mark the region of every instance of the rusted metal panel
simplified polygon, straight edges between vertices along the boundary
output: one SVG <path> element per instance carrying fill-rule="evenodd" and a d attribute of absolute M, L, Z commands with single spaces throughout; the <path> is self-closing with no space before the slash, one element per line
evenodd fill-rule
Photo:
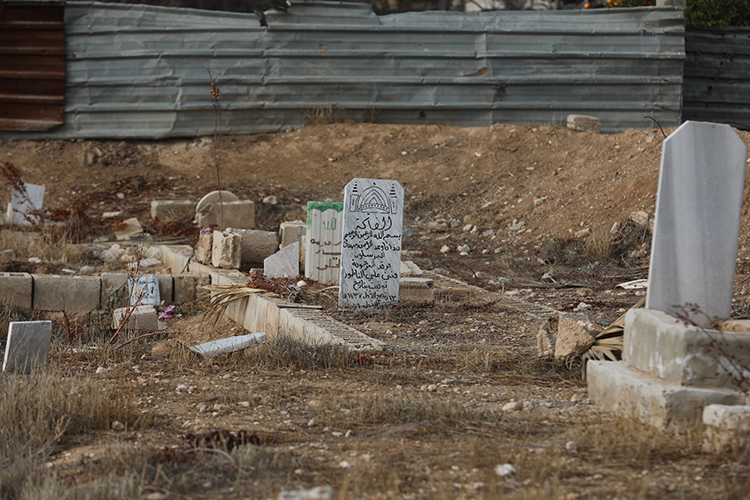
<path fill-rule="evenodd" d="M 65 62 L 64 4 L 48 2 L 27 2 L 19 3 L 1 2 L 0 7 L 0 130 L 29 131 L 44 131 L 62 124 L 64 117 L 65 89 Z"/>

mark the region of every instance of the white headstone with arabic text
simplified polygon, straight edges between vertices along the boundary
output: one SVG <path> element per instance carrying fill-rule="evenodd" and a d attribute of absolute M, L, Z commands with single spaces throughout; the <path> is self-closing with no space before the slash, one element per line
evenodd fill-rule
<path fill-rule="evenodd" d="M 392 180 L 358 179 L 352 180 L 345 188 L 341 251 L 341 265 L 339 285 L 339 305 L 360 308 L 382 307 L 398 303 L 404 191 L 398 182 Z"/>
<path fill-rule="evenodd" d="M 657 198 L 646 307 L 673 314 L 684 308 L 690 318 L 701 326 L 708 327 L 713 317 L 726 318 L 730 317 L 748 149 L 729 125 L 688 121 L 664 140 Z"/>
<path fill-rule="evenodd" d="M 343 215 L 343 202 L 308 202 L 307 209 L 307 239 L 305 249 L 305 277 L 327 285 L 337 285 L 339 281 Z"/>

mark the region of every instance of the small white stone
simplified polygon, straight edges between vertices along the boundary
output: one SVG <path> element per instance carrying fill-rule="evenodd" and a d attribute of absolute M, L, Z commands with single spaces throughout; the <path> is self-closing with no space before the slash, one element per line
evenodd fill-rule
<path fill-rule="evenodd" d="M 179 392 L 185 391 L 189 388 L 184 384 L 181 384 L 177 386 L 176 391 Z"/>
<path fill-rule="evenodd" d="M 449 246 L 445 245 L 441 247 L 440 252 L 444 254 L 448 253 L 452 250 L 451 249 Z"/>
<path fill-rule="evenodd" d="M 96 374 L 106 374 L 108 373 L 108 369 L 104 367 L 99 366 L 96 370 Z"/>
<path fill-rule="evenodd" d="M 519 402 L 513 401 L 506 404 L 502 407 L 502 411 L 508 412 L 512 412 L 519 411 L 523 408 L 523 404 Z"/>
<path fill-rule="evenodd" d="M 302 287 L 306 287 L 308 284 L 306 281 L 302 280 L 301 280 L 296 283 L 296 286 L 302 288 Z"/>
<path fill-rule="evenodd" d="M 568 441 L 565 445 L 565 449 L 570 453 L 577 453 L 577 446 L 576 442 L 572 441 Z"/>
<path fill-rule="evenodd" d="M 122 423 L 118 421 L 114 421 L 112 424 L 112 430 L 116 432 L 121 432 L 125 430 L 125 425 Z"/>
<path fill-rule="evenodd" d="M 276 196 L 271 195 L 264 198 L 262 201 L 265 204 L 271 205 L 275 205 L 278 204 L 278 200 Z"/>
<path fill-rule="evenodd" d="M 457 251 L 460 253 L 467 253 L 467 255 L 470 251 L 470 247 L 467 245 L 462 245 L 457 247 Z"/>
<path fill-rule="evenodd" d="M 344 468 L 351 468 L 351 463 L 345 460 L 342 461 L 338 463 L 339 467 Z"/>
<path fill-rule="evenodd" d="M 41 259 L 37 257 L 30 257 L 28 260 L 29 263 L 35 264 L 39 264 L 43 262 L 42 259 Z"/>
<path fill-rule="evenodd" d="M 314 419 L 310 419 L 307 424 L 308 427 L 311 427 L 315 425 L 315 419 L 313 418 Z"/>
<path fill-rule="evenodd" d="M 506 477 L 517 474 L 517 471 L 513 465 L 505 463 L 507 464 L 497 465 L 495 468 L 495 474 L 501 477 Z"/>

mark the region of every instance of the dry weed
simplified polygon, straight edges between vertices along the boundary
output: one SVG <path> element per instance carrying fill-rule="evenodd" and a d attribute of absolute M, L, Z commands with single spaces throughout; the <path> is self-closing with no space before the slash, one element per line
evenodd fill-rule
<path fill-rule="evenodd" d="M 597 261 L 601 263 L 607 263 L 612 260 L 613 252 L 613 247 L 611 241 L 610 234 L 608 230 L 601 228 L 597 228 L 587 238 L 583 247 L 583 254 L 584 258 L 590 261 Z"/>
<path fill-rule="evenodd" d="M 247 350 L 247 360 L 255 366 L 260 366 L 268 368 L 291 368 L 308 370 L 325 369 L 343 369 L 350 365 L 353 355 L 347 346 L 326 344 L 319 345 L 311 344 L 285 336 L 280 336 Z"/>

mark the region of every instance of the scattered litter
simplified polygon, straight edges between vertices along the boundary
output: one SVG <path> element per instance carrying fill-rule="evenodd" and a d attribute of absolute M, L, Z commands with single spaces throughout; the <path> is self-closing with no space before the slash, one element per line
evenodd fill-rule
<path fill-rule="evenodd" d="M 506 477 L 517 474 L 515 467 L 510 464 L 506 463 L 507 464 L 497 465 L 495 468 L 495 474 L 501 477 Z"/>
<path fill-rule="evenodd" d="M 627 282 L 616 285 L 617 288 L 621 288 L 630 290 L 633 289 L 646 289 L 648 286 L 648 279 L 639 279 Z"/>
<path fill-rule="evenodd" d="M 140 223 L 137 218 L 131 218 L 122 222 L 126 226 L 123 230 L 115 232 L 114 235 L 117 240 L 130 240 L 134 236 L 143 233 L 143 229 Z"/>

